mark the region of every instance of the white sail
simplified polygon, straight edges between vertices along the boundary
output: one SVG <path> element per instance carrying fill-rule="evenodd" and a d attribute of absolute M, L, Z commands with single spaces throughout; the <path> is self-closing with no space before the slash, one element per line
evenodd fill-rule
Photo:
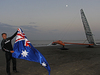
<path fill-rule="evenodd" d="M 94 42 L 93 34 L 92 33 L 89 25 L 85 15 L 83 9 L 79 10 L 81 11 L 81 16 L 84 28 L 86 36 L 87 39 L 90 44 L 94 44 L 95 46 L 95 40 Z"/>

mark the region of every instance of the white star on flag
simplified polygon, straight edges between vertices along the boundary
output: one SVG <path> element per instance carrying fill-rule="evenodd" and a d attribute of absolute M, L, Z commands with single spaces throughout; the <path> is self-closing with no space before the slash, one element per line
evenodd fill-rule
<path fill-rule="evenodd" d="M 47 66 L 45 62 L 44 63 L 43 61 L 42 66 L 46 67 Z"/>
<path fill-rule="evenodd" d="M 23 49 L 21 55 L 23 55 L 23 57 L 26 57 L 27 56 L 29 52 L 25 51 L 27 50 L 23 51 Z"/>

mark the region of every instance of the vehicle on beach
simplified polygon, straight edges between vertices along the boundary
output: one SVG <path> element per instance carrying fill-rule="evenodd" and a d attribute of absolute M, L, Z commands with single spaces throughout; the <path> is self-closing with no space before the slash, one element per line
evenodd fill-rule
<path fill-rule="evenodd" d="M 83 28 L 84 26 L 85 33 L 88 43 L 75 43 L 63 42 L 60 40 L 52 42 L 52 46 L 53 45 L 59 44 L 63 46 L 61 49 L 63 50 L 67 49 L 65 50 L 69 49 L 64 47 L 66 43 L 67 44 L 81 45 L 87 45 L 89 47 L 87 48 L 92 48 L 97 45 L 100 45 L 100 43 L 96 43 L 94 39 L 93 35 L 88 22 L 84 12 L 82 8 L 80 11 L 81 13 L 81 17 L 83 24 Z"/>

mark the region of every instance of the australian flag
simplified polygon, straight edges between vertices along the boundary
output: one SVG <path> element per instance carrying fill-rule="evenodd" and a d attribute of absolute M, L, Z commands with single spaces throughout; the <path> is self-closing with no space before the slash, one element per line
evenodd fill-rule
<path fill-rule="evenodd" d="M 50 75 L 50 70 L 51 70 L 49 65 L 45 58 L 44 57 L 38 50 L 34 48 L 30 42 L 28 40 L 26 36 L 20 27 L 18 30 L 16 39 L 13 50 L 14 50 L 14 54 L 13 52 L 12 55 L 14 58 L 23 59 L 30 61 L 37 62 L 41 64 L 43 66 L 48 70 L 49 74 Z"/>

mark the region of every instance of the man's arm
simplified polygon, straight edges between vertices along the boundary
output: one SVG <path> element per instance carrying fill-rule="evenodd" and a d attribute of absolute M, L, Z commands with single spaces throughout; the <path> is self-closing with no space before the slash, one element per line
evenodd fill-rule
<path fill-rule="evenodd" d="M 8 49 L 3 48 L 5 51 L 6 52 L 14 53 L 13 49 L 12 51 L 6 50 Z"/>
<path fill-rule="evenodd" d="M 6 52 L 10 52 L 10 51 L 4 48 L 1 49 Z"/>
<path fill-rule="evenodd" d="M 10 52 L 10 51 L 5 49 L 4 46 L 4 41 L 2 41 L 1 44 L 2 51 L 6 52 Z"/>
<path fill-rule="evenodd" d="M 1 43 L 2 51 L 12 53 L 15 51 L 11 51 L 4 48 L 4 42 L 2 41 Z"/>
<path fill-rule="evenodd" d="M 9 37 L 11 40 L 16 36 L 18 31 L 17 31 L 10 37 Z"/>

